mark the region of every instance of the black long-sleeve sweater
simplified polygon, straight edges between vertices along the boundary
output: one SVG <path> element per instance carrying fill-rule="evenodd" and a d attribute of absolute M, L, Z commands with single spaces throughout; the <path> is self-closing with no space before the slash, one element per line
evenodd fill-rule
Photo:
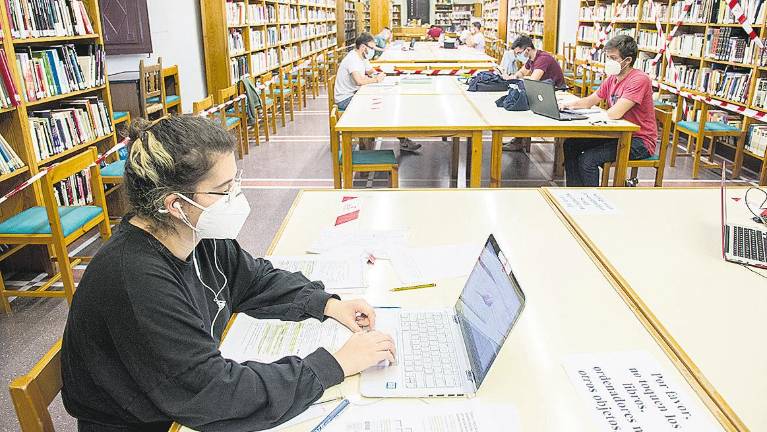
<path fill-rule="evenodd" d="M 343 381 L 343 372 L 333 356 L 322 348 L 304 358 L 287 357 L 270 364 L 247 362 L 240 364 L 223 358 L 218 349 L 221 335 L 232 312 L 244 312 L 255 317 L 299 320 L 311 317 L 324 320 L 324 308 L 331 295 L 325 292 L 321 283 L 308 281 L 302 274 L 274 269 L 268 261 L 254 258 L 232 240 L 215 240 L 216 259 L 228 282 L 220 296 L 227 304 L 216 320 L 212 338 L 210 333 L 211 322 L 218 309 L 212 294 L 199 282 L 191 258 L 181 261 L 151 235 L 128 222 L 127 217 L 90 263 L 74 296 L 64 334 L 62 352 L 63 400 L 67 411 L 78 419 L 80 431 L 166 431 L 172 420 L 204 431 L 265 429 L 289 420 L 319 398 L 325 389 Z M 195 250 L 202 280 L 215 290 L 225 282 L 214 266 L 214 240 L 202 240 Z"/>

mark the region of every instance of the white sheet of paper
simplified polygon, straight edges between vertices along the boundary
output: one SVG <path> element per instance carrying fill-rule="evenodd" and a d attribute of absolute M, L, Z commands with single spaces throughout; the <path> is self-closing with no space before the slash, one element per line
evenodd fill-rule
<path fill-rule="evenodd" d="M 574 215 L 588 215 L 611 214 L 617 214 L 621 212 L 597 189 L 551 189 L 550 191 L 569 214 Z"/>
<path fill-rule="evenodd" d="M 366 287 L 364 275 L 365 269 L 365 260 L 360 256 L 336 256 L 314 255 L 304 255 L 302 256 L 268 256 L 264 258 L 269 260 L 275 268 L 283 269 L 293 272 L 301 272 L 310 280 L 323 282 L 327 291 L 333 293 L 346 290 L 357 290 Z"/>
<path fill-rule="evenodd" d="M 325 228 L 307 250 L 308 253 L 365 256 L 371 254 L 378 259 L 390 259 L 392 249 L 405 247 L 407 243 L 408 229 L 386 230 L 369 230 L 341 227 Z"/>
<path fill-rule="evenodd" d="M 470 400 L 463 399 L 434 403 L 418 400 L 387 400 L 366 405 L 351 405 L 323 430 L 329 432 L 493 432 L 497 431 L 514 432 L 520 430 L 514 407 L 508 404 L 481 402 L 475 399 Z"/>
<path fill-rule="evenodd" d="M 424 283 L 433 283 L 439 280 L 457 277 L 466 276 L 470 273 L 478 258 L 482 246 L 467 244 L 469 245 L 451 245 L 415 248 L 403 248 L 395 249 L 390 259 L 393 267 L 403 285 L 410 285 Z"/>
<path fill-rule="evenodd" d="M 351 336 L 352 332 L 336 321 L 331 319 L 321 322 L 315 319 L 309 319 L 298 322 L 291 322 L 272 319 L 257 319 L 241 313 L 236 318 L 220 347 L 222 356 L 240 363 L 247 361 L 255 361 L 267 363 L 275 361 L 286 356 L 293 356 L 304 357 L 321 347 L 325 348 L 331 352 L 338 350 Z"/>
<path fill-rule="evenodd" d="M 580 354 L 566 357 L 563 362 L 563 366 L 573 385 L 602 431 L 660 432 L 681 431 L 699 432 L 722 431 L 721 427 L 700 413 L 692 410 L 691 402 L 695 396 L 691 394 L 687 385 L 679 382 L 667 373 L 650 354 L 644 351 Z"/>

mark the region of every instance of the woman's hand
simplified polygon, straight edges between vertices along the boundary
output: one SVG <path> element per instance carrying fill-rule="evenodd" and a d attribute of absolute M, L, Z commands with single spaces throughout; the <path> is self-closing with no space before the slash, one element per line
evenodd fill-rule
<path fill-rule="evenodd" d="M 333 355 L 347 377 L 358 373 L 387 359 L 391 363 L 395 363 L 396 354 L 394 342 L 390 336 L 376 331 L 364 331 L 353 334 L 349 340 Z"/>
<path fill-rule="evenodd" d="M 360 299 L 356 300 L 342 301 L 332 298 L 326 303 L 324 312 L 325 316 L 332 318 L 345 326 L 355 333 L 362 331 L 362 327 L 366 327 L 372 330 L 375 325 L 375 310 L 366 301 Z"/>

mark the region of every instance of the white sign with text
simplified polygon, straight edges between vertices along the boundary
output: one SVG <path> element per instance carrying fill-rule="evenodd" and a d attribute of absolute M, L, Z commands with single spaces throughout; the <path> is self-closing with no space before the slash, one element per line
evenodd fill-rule
<path fill-rule="evenodd" d="M 603 431 L 651 432 L 684 431 L 697 432 L 722 431 L 721 427 L 707 411 L 702 411 L 699 404 L 693 404 L 695 395 L 691 394 L 688 386 L 667 373 L 649 353 L 642 351 L 572 355 L 565 358 L 563 365 L 571 381 Z"/>
<path fill-rule="evenodd" d="M 598 189 L 550 189 L 551 193 L 563 207 L 565 211 L 572 215 L 585 215 L 616 214 L 620 212 Z"/>

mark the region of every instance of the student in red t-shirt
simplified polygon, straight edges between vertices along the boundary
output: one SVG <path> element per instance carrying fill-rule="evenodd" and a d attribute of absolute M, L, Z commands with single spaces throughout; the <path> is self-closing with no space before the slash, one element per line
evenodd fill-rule
<path fill-rule="evenodd" d="M 603 82 L 597 92 L 573 102 L 563 104 L 563 108 L 589 108 L 606 99 L 608 105 L 607 118 L 612 119 L 624 119 L 639 126 L 640 130 L 634 133 L 631 145 L 630 160 L 648 159 L 655 152 L 657 137 L 657 128 L 655 119 L 652 83 L 648 75 L 632 66 L 638 54 L 637 44 L 634 39 L 626 35 L 619 35 L 607 42 L 603 48 L 606 55 L 605 72 L 608 76 Z M 616 139 L 571 138 L 564 142 L 566 181 L 567 187 L 593 187 L 599 185 L 599 170 L 605 162 L 616 160 L 617 144 Z"/>
<path fill-rule="evenodd" d="M 442 28 L 432 24 L 427 32 L 427 38 L 430 40 L 438 40 L 443 31 Z"/>
<path fill-rule="evenodd" d="M 523 67 L 513 76 L 517 79 L 526 78 L 534 80 L 551 80 L 557 88 L 564 87 L 564 76 L 560 65 L 552 55 L 545 51 L 536 49 L 531 38 L 527 36 L 519 36 L 513 43 L 511 48 L 518 61 L 522 63 Z"/>

